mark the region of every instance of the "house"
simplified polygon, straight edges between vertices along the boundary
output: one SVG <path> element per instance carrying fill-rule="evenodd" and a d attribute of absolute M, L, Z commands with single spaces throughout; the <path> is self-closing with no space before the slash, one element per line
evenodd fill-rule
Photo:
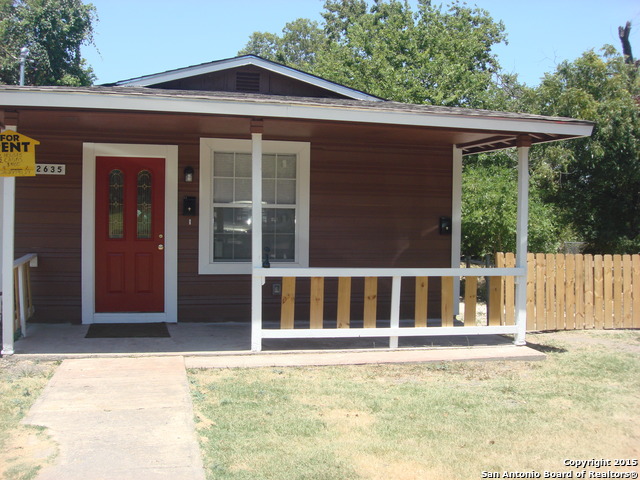
<path fill-rule="evenodd" d="M 479 275 L 510 275 L 516 278 L 517 325 L 464 328 L 467 333 L 511 333 L 524 344 L 524 319 L 528 149 L 533 144 L 589 136 L 593 124 L 572 119 L 390 102 L 254 56 L 244 56 L 93 87 L 30 87 L 0 86 L 0 123 L 39 142 L 36 159 L 41 175 L 3 180 L 3 282 L 5 298 L 12 296 L 11 259 L 26 254 L 37 253 L 38 265 L 31 277 L 37 321 L 83 323 L 252 321 L 253 350 L 260 350 L 261 338 L 303 336 L 389 336 L 425 334 L 442 335 L 461 331 L 452 321 L 457 277 L 468 274 L 459 267 L 462 155 L 518 146 L 520 175 L 519 186 L 518 256 L 515 268 L 477 271 Z M 5 301 L 3 352 L 12 353 L 12 302 Z M 404 329 L 399 320 L 415 316 L 424 317 Z M 266 328 L 268 321 L 281 319 L 280 328 Z M 435 327 L 426 323 L 427 317 L 439 321 Z"/>

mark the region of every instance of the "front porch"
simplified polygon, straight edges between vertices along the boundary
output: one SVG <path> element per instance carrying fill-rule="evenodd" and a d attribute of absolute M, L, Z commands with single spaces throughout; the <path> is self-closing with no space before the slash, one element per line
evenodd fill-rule
<path fill-rule="evenodd" d="M 187 357 L 190 368 L 220 367 L 225 368 L 238 367 L 361 364 L 484 360 L 540 360 L 545 358 L 544 354 L 528 347 L 515 347 L 511 335 L 488 335 L 417 337 L 399 338 L 400 349 L 388 349 L 388 340 L 379 338 L 264 339 L 262 352 L 251 352 L 250 327 L 248 323 L 230 322 L 226 323 L 190 323 L 168 324 L 170 338 L 85 338 L 89 326 L 65 324 L 28 324 L 29 336 L 15 342 L 15 354 L 21 358 L 56 359 L 91 357 L 172 356 L 177 355 Z M 264 328 L 275 327 L 266 323 Z"/>

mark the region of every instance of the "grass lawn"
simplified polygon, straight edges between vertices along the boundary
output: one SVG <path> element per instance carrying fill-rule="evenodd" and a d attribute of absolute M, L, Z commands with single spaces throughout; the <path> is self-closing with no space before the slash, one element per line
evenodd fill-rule
<path fill-rule="evenodd" d="M 48 437 L 43 430 L 36 427 L 21 425 L 20 420 L 24 417 L 43 389 L 55 370 L 58 362 L 36 362 L 29 360 L 17 360 L 11 357 L 0 358 L 0 478 L 8 480 L 27 480 L 35 478 L 42 465 L 54 458 L 57 453 L 57 447 Z"/>
<path fill-rule="evenodd" d="M 583 471 L 565 466 L 565 460 L 610 459 L 611 467 L 586 467 L 586 471 L 640 471 L 640 467 L 615 467 L 615 459 L 640 459 L 640 331 L 588 331 L 528 335 L 528 341 L 549 354 L 543 362 L 502 362 L 334 367 L 189 370 L 199 436 L 209 479 L 393 479 L 463 479 L 502 478 L 503 472 L 536 472 L 544 479 L 545 471 L 562 473 Z"/>

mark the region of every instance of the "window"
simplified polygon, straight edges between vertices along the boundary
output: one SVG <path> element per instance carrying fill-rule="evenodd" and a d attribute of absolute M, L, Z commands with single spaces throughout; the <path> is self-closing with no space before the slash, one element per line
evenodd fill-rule
<path fill-rule="evenodd" d="M 251 273 L 252 198 L 251 181 L 252 177 L 251 140 L 201 139 L 200 205 L 199 274 L 220 274 Z M 267 247 L 271 264 L 275 266 L 308 266 L 309 167 L 310 145 L 304 142 L 263 141 L 262 171 L 262 208 L 263 248 Z"/>

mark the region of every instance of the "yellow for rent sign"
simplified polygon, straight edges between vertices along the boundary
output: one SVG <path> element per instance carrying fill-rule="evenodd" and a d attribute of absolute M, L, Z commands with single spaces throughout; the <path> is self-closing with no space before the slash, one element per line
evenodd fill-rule
<path fill-rule="evenodd" d="M 40 142 L 31 138 L 11 130 L 6 130 L 0 133 L 0 176 L 4 177 L 35 176 L 35 148 Z"/>

